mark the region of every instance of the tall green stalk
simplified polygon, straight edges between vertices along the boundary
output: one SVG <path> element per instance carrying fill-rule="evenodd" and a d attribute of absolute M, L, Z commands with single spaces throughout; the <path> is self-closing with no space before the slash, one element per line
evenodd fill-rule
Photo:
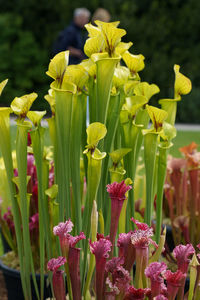
<path fill-rule="evenodd" d="M 43 150 L 43 146 L 41 142 L 41 138 L 43 138 L 43 131 L 41 127 L 40 130 L 38 128 L 33 131 L 31 131 L 31 135 L 33 151 L 34 155 L 37 173 L 38 187 L 38 201 L 39 223 L 39 228 L 40 258 L 40 280 L 41 298 L 43 298 L 44 288 L 44 270 L 45 250 L 45 242 L 44 229 L 43 231 L 45 221 L 44 212 L 44 194 L 42 180 L 42 166 Z M 45 229 L 47 236 L 48 234 L 46 230 L 46 226 L 45 225 Z"/>
<path fill-rule="evenodd" d="M 112 85 L 112 81 L 114 73 L 116 66 L 120 59 L 120 57 L 110 58 L 112 57 L 103 57 L 97 54 L 94 54 L 93 57 L 96 62 L 96 95 L 95 102 L 96 100 L 97 121 L 107 125 L 107 116 L 109 108 L 110 98 L 110 94 Z M 111 148 L 110 147 L 113 141 L 112 137 L 116 128 L 116 124 L 115 126 L 116 120 L 113 118 L 111 118 L 110 127 L 111 140 L 107 138 L 107 148 Z M 108 178 L 105 178 L 104 183 L 101 182 L 101 187 L 99 191 L 98 198 L 98 208 L 103 208 L 103 188 L 105 185 L 105 180 Z M 108 162 L 107 161 L 103 163 L 105 163 L 105 167 L 103 167 L 103 171 L 102 178 L 107 175 L 106 171 Z M 104 149 L 104 144 L 101 140 L 99 147 L 101 151 Z M 118 109 L 119 101 L 120 100 L 116 99 L 115 110 Z M 107 150 L 110 151 L 110 149 Z"/>
<path fill-rule="evenodd" d="M 93 254 L 91 253 L 90 252 L 89 264 L 86 281 L 84 286 L 84 290 L 83 293 L 84 299 L 88 299 L 88 297 L 92 297 L 91 296 L 89 292 L 89 289 L 93 273 L 95 266 L 95 258 Z M 97 205 L 95 200 L 94 199 L 91 215 L 91 240 L 93 243 L 96 239 L 98 224 L 98 218 Z"/>
<path fill-rule="evenodd" d="M 171 123 L 169 124 L 174 125 L 175 123 L 177 108 L 177 101 L 179 101 L 182 99 L 162 99 L 158 102 L 161 104 L 162 109 L 166 111 L 168 114 L 168 118 L 167 116 L 166 122 Z"/>
<path fill-rule="evenodd" d="M 88 97 L 85 95 L 83 95 L 82 98 L 82 128 L 81 145 L 81 154 L 82 154 L 85 148 L 85 146 L 87 143 L 87 136 L 86 132 L 87 124 L 87 103 Z M 87 160 L 86 156 L 83 156 L 83 160 L 84 166 L 85 175 L 87 178 Z"/>
<path fill-rule="evenodd" d="M 87 238 L 89 238 L 91 228 L 90 219 L 93 205 L 93 201 L 97 198 L 97 194 L 101 176 L 102 159 L 106 156 L 106 152 L 101 152 L 96 148 L 100 140 L 103 139 L 107 131 L 105 125 L 98 122 L 89 125 L 87 129 L 87 141 L 88 145 L 85 147 L 87 148 L 84 152 L 87 156 L 88 160 L 87 181 L 87 190 L 86 201 L 84 209 L 83 218 L 83 230 Z M 84 258 L 83 265 L 82 282 L 84 282 L 86 271 L 87 258 L 88 248 L 88 244 L 86 241 L 84 244 Z"/>
<path fill-rule="evenodd" d="M 93 77 L 90 77 L 89 80 L 88 84 L 89 90 L 89 122 L 92 123 L 96 121 L 97 121 L 97 106 L 96 88 L 96 84 Z"/>
<path fill-rule="evenodd" d="M 173 145 L 171 141 L 176 135 L 176 130 L 174 126 L 166 122 L 164 122 L 162 126 L 162 130 L 159 144 L 158 145 L 159 153 L 158 157 L 157 172 L 157 189 L 156 210 L 156 242 L 159 243 L 161 230 L 162 221 L 162 217 L 163 193 L 165 179 L 166 175 L 167 163 L 167 158 L 169 151 L 170 147 Z"/>
<path fill-rule="evenodd" d="M 101 171 L 102 159 L 105 157 L 106 153 L 102 153 L 97 149 L 96 149 L 94 154 L 89 153 L 87 154 L 88 160 L 88 164 L 87 185 L 87 189 L 86 202 L 84 210 L 83 219 L 83 229 L 87 238 L 89 238 L 91 229 L 90 226 L 90 220 L 92 209 L 93 201 L 97 198 L 97 194 L 101 176 Z M 83 273 L 82 282 L 84 282 L 86 271 L 87 256 L 88 250 L 88 244 L 86 241 L 84 244 L 84 256 L 83 269 Z"/>
<path fill-rule="evenodd" d="M 171 146 L 165 145 L 159 145 L 158 147 L 159 151 L 158 162 L 158 168 L 157 175 L 158 173 L 157 180 L 157 189 L 156 208 L 156 231 L 155 235 L 156 239 L 156 242 L 159 243 L 161 232 L 162 221 L 163 197 L 163 192 L 165 179 L 166 175 L 167 163 L 167 158 L 169 151 L 169 147 Z"/>
<path fill-rule="evenodd" d="M 124 104 L 120 113 L 120 120 L 122 131 L 122 146 L 126 148 L 130 148 L 133 150 L 128 153 L 124 160 L 125 168 L 128 177 L 134 182 L 139 153 L 141 146 L 142 141 L 141 136 L 141 131 L 148 120 L 146 117 L 146 111 L 142 107 L 146 104 L 147 100 L 146 96 L 142 96 L 134 96 L 127 98 Z M 129 194 L 129 198 L 127 210 L 126 227 L 127 231 L 131 230 L 130 229 L 130 223 L 129 221 L 131 217 L 134 217 L 135 212 L 134 193 L 132 189 Z M 138 137 L 140 139 L 138 142 Z"/>
<path fill-rule="evenodd" d="M 153 196 L 154 198 L 153 191 L 153 184 L 154 180 L 155 166 L 156 156 L 157 146 L 158 134 L 154 132 L 149 132 L 144 135 L 144 158 L 146 174 L 146 200 L 145 219 L 144 217 L 145 223 L 146 223 L 150 226 L 151 226 L 151 222 L 153 206 Z"/>
<path fill-rule="evenodd" d="M 138 133 L 136 149 L 135 150 L 135 163 L 136 167 L 137 167 L 139 155 L 140 155 L 140 152 L 143 141 L 143 136 L 142 131 L 143 129 L 147 129 L 149 122 L 150 117 L 149 116 L 147 110 L 144 108 L 140 108 L 137 113 L 135 120 L 135 124 L 139 125 L 139 128 L 137 129 L 140 129 Z M 135 173 L 134 176 L 135 178 Z"/>
<path fill-rule="evenodd" d="M 161 109 L 151 106 L 150 107 L 147 103 L 146 108 L 149 115 L 153 124 L 152 128 L 144 130 L 142 132 L 144 136 L 144 159 L 146 175 L 146 203 L 145 216 L 144 220 L 150 227 L 151 225 L 152 211 L 153 207 L 154 195 L 156 190 L 155 188 L 157 169 L 155 168 L 156 162 L 156 154 L 157 152 L 158 136 L 167 140 L 167 136 L 171 134 L 167 133 L 172 126 L 170 124 L 166 126 L 163 124 L 169 124 L 165 122 L 168 115 L 167 112 Z M 163 182 L 159 182 L 160 188 L 162 183 Z M 173 135 L 173 130 L 172 133 Z"/>
<path fill-rule="evenodd" d="M 10 118 L 9 120 L 11 109 L 6 107 L 7 108 L 0 108 L 0 147 L 4 162 L 8 181 L 9 191 L 9 196 L 11 200 L 12 206 L 12 211 L 14 220 L 15 228 L 17 243 L 17 248 L 20 265 L 20 273 L 23 291 L 26 299 L 28 299 L 28 292 L 25 277 L 25 269 L 24 262 L 23 245 L 21 231 L 21 221 L 19 208 L 18 203 L 16 200 L 16 191 L 15 186 L 12 180 L 14 176 L 12 158 L 11 148 L 10 129 Z"/>
<path fill-rule="evenodd" d="M 31 291 L 30 276 L 31 271 L 36 291 L 36 293 L 39 300 L 39 295 L 36 281 L 35 277 L 35 273 L 32 254 L 29 230 L 29 215 L 28 211 L 27 190 L 27 181 L 26 183 L 27 175 L 27 134 L 28 130 L 32 127 L 30 123 L 25 121 L 23 122 L 17 121 L 17 127 L 16 150 L 16 154 L 18 171 L 19 183 L 19 189 L 20 205 L 22 221 L 22 234 L 23 238 L 24 258 L 24 274 L 25 280 L 27 287 L 27 295 L 25 295 L 28 299 L 32 299 Z"/>
<path fill-rule="evenodd" d="M 73 103 L 72 119 L 71 136 L 71 163 L 72 161 L 71 170 L 71 174 L 73 194 L 75 214 L 75 220 L 74 218 L 73 222 L 75 225 L 76 229 L 76 233 L 80 232 L 82 228 L 81 207 L 81 193 L 80 170 L 80 162 L 81 150 L 82 128 L 83 120 L 82 107 L 84 106 L 85 102 L 86 95 L 85 95 L 81 93 L 74 96 Z"/>
<path fill-rule="evenodd" d="M 43 154 L 43 145 L 44 133 L 45 129 L 39 126 L 32 130 L 31 133 L 32 144 L 35 161 L 37 173 L 38 187 L 38 200 L 39 222 L 39 231 L 40 253 L 40 279 L 41 297 L 43 300 L 44 286 L 44 281 L 45 259 L 45 239 L 46 241 L 46 246 L 48 259 L 52 258 L 51 250 L 50 233 L 48 225 L 48 215 L 47 217 L 48 212 L 46 208 L 45 197 L 44 184 L 43 180 L 44 176 Z M 44 230 L 45 227 L 45 232 Z"/>
<path fill-rule="evenodd" d="M 51 85 L 55 92 L 56 112 L 55 110 L 56 132 L 56 140 L 58 144 L 57 150 L 57 157 L 58 169 L 57 167 L 58 175 L 58 196 L 60 212 L 60 221 L 64 221 L 64 215 L 68 219 L 71 215 L 70 190 L 70 144 L 71 122 L 73 97 L 76 91 L 75 85 L 69 83 L 61 89 L 60 89 L 55 81 Z"/>
<path fill-rule="evenodd" d="M 112 149 L 116 132 L 117 127 L 119 120 L 119 115 L 120 109 L 122 105 L 120 99 L 120 95 L 119 93 L 110 97 L 109 110 L 108 118 L 106 126 L 107 128 L 107 134 L 104 140 L 104 150 L 106 153 L 110 153 Z M 109 156 L 106 156 L 104 161 L 103 162 L 102 166 L 101 187 L 99 193 L 99 208 L 103 209 L 103 214 L 106 219 L 109 219 L 106 217 L 108 212 L 107 208 L 106 197 L 107 199 L 106 189 L 106 185 L 108 182 L 108 172 L 109 160 Z"/>
<path fill-rule="evenodd" d="M 195 291 L 195 285 L 198 273 L 197 268 L 199 268 L 199 263 L 197 259 L 196 254 L 194 254 L 192 260 L 190 264 L 190 282 L 189 289 L 188 300 L 192 300 L 192 299 L 196 300 L 200 298 L 198 297 L 200 293 L 199 292 L 198 283 Z"/>
<path fill-rule="evenodd" d="M 107 58 L 109 57 L 105 58 L 101 58 L 96 61 L 97 70 L 96 77 L 96 86 L 97 96 L 96 100 L 97 104 L 97 115 L 98 119 L 95 121 L 98 121 L 106 125 L 108 107 L 109 105 L 110 94 L 114 72 L 116 66 L 120 59 L 120 57 L 112 58 Z"/>
<path fill-rule="evenodd" d="M 129 120 L 128 116 L 124 110 L 124 112 L 122 111 L 120 118 L 122 126 L 123 131 L 122 138 L 122 144 L 124 148 L 130 148 L 131 152 L 128 153 L 124 159 L 124 163 L 127 176 L 128 177 L 134 182 L 134 176 L 136 172 L 135 155 L 136 148 L 138 135 L 140 131 L 140 126 L 136 125 L 133 121 Z M 132 190 L 129 193 L 129 197 L 127 209 L 126 228 L 128 232 L 130 229 L 130 221 L 129 221 L 132 216 L 133 218 L 135 213 L 134 198 L 134 194 Z"/>
<path fill-rule="evenodd" d="M 51 141 L 53 145 L 53 152 L 54 168 L 54 182 L 57 183 L 57 179 L 58 175 L 57 174 L 58 172 L 57 167 L 58 169 L 58 164 L 57 160 L 58 156 L 58 151 L 57 147 L 58 147 L 56 140 L 56 131 L 55 116 L 50 117 L 52 118 L 47 119 L 49 129 L 49 133 Z"/>

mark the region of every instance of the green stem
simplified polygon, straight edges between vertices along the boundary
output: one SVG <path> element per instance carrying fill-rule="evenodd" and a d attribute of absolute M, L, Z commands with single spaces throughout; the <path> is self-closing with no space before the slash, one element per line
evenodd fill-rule
<path fill-rule="evenodd" d="M 87 95 L 82 95 L 82 130 L 81 145 L 82 153 L 85 149 L 85 147 L 87 143 L 87 135 L 86 131 L 87 123 Z M 85 174 L 86 178 L 87 178 L 87 158 L 84 154 L 83 158 Z"/>
<path fill-rule="evenodd" d="M 119 61 L 119 58 L 102 58 L 104 59 L 100 59 L 96 62 L 97 68 L 96 82 L 97 92 L 97 100 L 96 98 L 97 103 L 97 107 L 98 119 L 95 121 L 98 121 L 106 125 L 108 106 L 109 105 L 110 93 L 112 84 L 112 80 L 114 72 L 116 65 Z"/>
<path fill-rule="evenodd" d="M 43 183 L 44 201 L 44 210 L 45 226 L 47 229 L 46 245 L 47 255 L 48 260 L 50 260 L 53 256 L 53 251 L 51 247 L 52 243 L 52 232 L 50 225 L 50 219 L 49 204 L 48 197 L 45 193 L 49 186 L 49 161 L 45 159 L 43 159 L 43 164 L 42 168 L 43 172 Z M 54 210 L 53 215 L 53 216 L 56 215 L 56 210 Z M 58 205 L 57 201 L 56 204 Z M 59 222 L 55 223 L 58 224 Z"/>
<path fill-rule="evenodd" d="M 74 299 L 72 297 L 72 290 L 70 277 L 69 266 L 67 262 L 65 265 L 65 270 L 67 282 L 67 286 L 68 290 L 69 300 L 70 300 Z"/>
<path fill-rule="evenodd" d="M 63 90 L 54 88 L 55 93 L 56 109 L 55 117 L 56 125 L 56 140 L 58 143 L 57 151 L 57 155 L 58 169 L 57 167 L 58 175 L 58 179 L 57 177 L 58 185 L 58 194 L 60 213 L 60 221 L 64 221 L 65 214 L 67 219 L 71 216 L 70 190 L 70 142 L 71 123 L 72 107 L 73 95 L 74 91 L 73 86 L 68 90 Z M 52 86 L 53 89 L 53 83 Z"/>
<path fill-rule="evenodd" d="M 75 95 L 73 101 L 72 123 L 71 138 L 71 162 L 73 162 L 71 166 L 72 190 L 73 188 L 73 199 L 75 199 L 74 208 L 75 206 L 75 218 L 74 222 L 76 229 L 76 234 L 80 232 L 82 228 L 81 221 L 81 192 L 80 171 L 80 157 L 82 130 L 82 106 L 84 105 L 85 95 L 81 94 L 79 95 Z"/>
<path fill-rule="evenodd" d="M 91 154 L 91 152 L 87 152 L 88 162 L 88 168 L 87 181 L 88 179 L 87 186 L 87 191 L 86 200 L 83 217 L 83 230 L 85 233 L 87 239 L 89 238 L 90 234 L 91 224 L 90 224 L 92 208 L 93 206 L 93 202 L 96 198 L 101 176 L 101 168 L 103 156 L 100 157 L 102 158 L 95 158 L 94 155 L 96 154 Z M 87 259 L 88 247 L 88 243 L 86 240 L 84 243 L 84 258 L 83 265 L 82 280 L 82 284 L 85 280 L 86 271 Z"/>
<path fill-rule="evenodd" d="M 107 134 L 105 138 L 104 139 L 104 150 L 106 153 L 110 153 L 113 145 L 114 140 L 119 119 L 119 112 L 122 105 L 121 104 L 122 100 L 121 102 L 120 94 L 118 94 L 114 96 L 111 96 L 109 106 L 108 114 L 109 120 L 108 118 L 106 126 L 107 128 Z M 98 207 L 103 209 L 103 214 L 106 220 L 110 219 L 107 217 L 109 213 L 107 205 L 108 196 L 106 190 L 106 185 L 108 182 L 108 174 L 109 156 L 107 155 L 104 160 L 102 166 L 102 173 L 100 186 L 98 198 Z"/>
<path fill-rule="evenodd" d="M 143 142 L 143 138 L 142 129 L 146 129 L 148 127 L 149 121 L 150 118 L 148 113 L 146 109 L 140 108 L 136 115 L 135 124 L 140 126 L 142 126 L 137 128 L 140 129 L 138 133 L 137 142 L 135 153 L 135 164 L 137 168 L 138 160 L 141 148 Z"/>
<path fill-rule="evenodd" d="M 30 122 L 26 122 L 20 123 L 18 120 L 17 127 L 16 152 L 17 164 L 18 169 L 19 185 L 19 191 L 20 203 L 22 222 L 22 234 L 23 238 L 24 256 L 25 268 L 24 268 L 26 284 L 28 289 L 28 299 L 32 299 L 31 293 L 30 274 L 32 271 L 32 275 L 36 292 L 38 298 L 39 300 L 39 295 L 35 275 L 31 246 L 29 230 L 29 216 L 28 212 L 27 189 L 27 184 L 26 180 L 27 176 L 27 133 L 31 126 Z"/>
<path fill-rule="evenodd" d="M 154 133 L 148 133 L 144 135 L 144 158 L 146 174 L 146 200 L 145 219 L 144 217 L 145 223 L 147 223 L 150 227 L 151 225 L 151 221 L 153 205 L 153 184 L 154 180 L 155 164 L 156 158 L 157 144 L 158 134 L 153 132 Z"/>
<path fill-rule="evenodd" d="M 136 247 L 136 268 L 135 283 L 134 285 L 136 289 L 140 288 L 144 288 L 146 284 L 147 283 L 143 282 L 143 277 L 144 271 L 147 266 L 148 262 L 148 247 L 146 248 Z"/>
<path fill-rule="evenodd" d="M 177 101 L 179 101 L 182 99 L 163 99 L 158 102 L 161 104 L 161 108 L 167 112 L 168 114 L 168 116 L 166 120 L 164 120 L 172 125 L 176 124 L 175 123 L 177 108 Z"/>
<path fill-rule="evenodd" d="M 163 197 L 163 192 L 165 179 L 166 175 L 167 162 L 168 148 L 170 147 L 164 147 L 160 146 L 159 149 L 158 165 L 158 169 L 157 174 L 158 174 L 157 179 L 157 190 L 156 209 L 156 232 L 155 234 L 156 238 L 156 242 L 159 243 L 161 232 L 162 221 Z"/>
<path fill-rule="evenodd" d="M 96 93 L 96 84 L 94 80 L 94 78 L 90 77 L 89 80 L 89 120 L 90 124 L 97 121 L 97 110 Z"/>
<path fill-rule="evenodd" d="M 125 169 L 126 171 L 127 177 L 131 178 L 131 179 L 134 183 L 134 178 L 136 171 L 136 164 L 135 156 L 137 144 L 138 134 L 139 134 L 141 130 L 140 126 L 136 125 L 131 121 L 133 120 L 128 120 L 128 122 L 126 122 L 122 123 L 123 132 L 122 137 L 122 146 L 125 148 L 129 148 L 133 150 L 127 154 L 124 158 Z M 127 208 L 126 227 L 127 231 L 131 230 L 130 229 L 130 221 L 131 217 L 134 217 L 135 211 L 134 197 L 134 193 L 132 189 L 131 191 L 130 189 Z"/>
<path fill-rule="evenodd" d="M 57 154 L 58 152 L 56 138 L 56 131 L 55 118 L 53 115 L 52 118 L 47 119 L 49 129 L 49 133 L 51 141 L 53 145 L 53 152 L 54 168 L 54 182 L 57 183 L 57 179 L 58 175 L 57 176 L 58 170 L 57 172 L 58 164 L 57 160 L 58 154 Z"/>
<path fill-rule="evenodd" d="M 95 266 L 95 256 L 92 254 L 90 254 L 90 260 L 88 269 L 86 282 L 84 286 L 84 289 L 83 294 L 85 300 L 87 293 L 89 290 L 90 284 L 94 270 Z"/>
<path fill-rule="evenodd" d="M 43 151 L 44 133 L 45 129 L 41 127 L 37 127 L 35 130 L 31 131 L 31 135 L 33 151 L 34 155 L 37 173 L 38 187 L 38 197 L 39 225 L 39 230 L 40 252 L 40 279 L 41 297 L 43 300 L 44 290 L 44 280 L 45 258 L 45 241 L 46 239 L 46 243 L 48 256 L 50 259 L 50 251 L 51 247 L 50 240 L 50 233 L 47 221 L 47 212 L 45 202 L 44 184 L 43 180 L 44 176 L 43 161 Z M 45 235 L 44 232 L 44 227 L 45 229 Z"/>
<path fill-rule="evenodd" d="M 10 122 L 9 118 L 10 114 L 10 108 L 1 108 L 0 111 L 0 147 L 5 166 L 8 181 L 9 191 L 11 201 L 12 205 L 12 211 L 14 220 L 15 228 L 17 243 L 17 248 L 19 259 L 21 272 L 20 273 L 22 285 L 23 292 L 26 300 L 28 297 L 28 293 L 25 276 L 24 256 L 23 251 L 23 245 L 21 231 L 21 221 L 20 212 L 18 204 L 16 200 L 16 191 L 15 186 L 12 180 L 14 176 L 12 158 L 10 136 Z"/>
<path fill-rule="evenodd" d="M 127 209 L 128 199 L 125 199 L 123 205 L 120 216 L 119 221 L 119 234 L 122 233 L 126 232 L 126 213 Z"/>
<path fill-rule="evenodd" d="M 188 300 L 192 300 L 192 299 L 196 300 L 200 298 L 196 297 L 199 293 L 199 289 L 197 287 L 198 286 L 199 264 L 196 256 L 194 253 L 192 260 L 190 264 L 190 280 L 189 291 Z M 196 285 L 196 289 L 195 288 Z"/>

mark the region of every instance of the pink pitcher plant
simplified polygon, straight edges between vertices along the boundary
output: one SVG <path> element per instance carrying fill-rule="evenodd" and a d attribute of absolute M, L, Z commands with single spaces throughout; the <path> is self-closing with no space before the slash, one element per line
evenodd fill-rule
<path fill-rule="evenodd" d="M 165 185 L 165 198 L 166 198 L 169 210 L 169 216 L 171 220 L 172 227 L 173 233 L 173 237 L 176 245 L 180 243 L 191 243 L 194 245 L 198 244 L 199 238 L 198 233 L 200 228 L 200 224 L 199 219 L 200 209 L 199 205 L 200 201 L 200 178 L 199 174 L 200 164 L 200 153 L 197 149 L 197 146 L 194 142 L 189 145 L 179 149 L 184 157 L 182 158 L 178 158 L 168 157 L 168 164 L 166 180 Z"/>

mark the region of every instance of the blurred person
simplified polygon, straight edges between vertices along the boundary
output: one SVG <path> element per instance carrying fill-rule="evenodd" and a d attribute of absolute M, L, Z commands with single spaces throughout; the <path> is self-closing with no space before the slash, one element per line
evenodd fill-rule
<path fill-rule="evenodd" d="M 85 41 L 82 30 L 84 27 L 84 25 L 88 23 L 91 15 L 89 10 L 85 8 L 78 8 L 74 10 L 73 19 L 69 26 L 67 26 L 64 30 L 60 32 L 56 41 L 53 46 L 53 56 L 62 51 L 68 50 L 70 51 L 69 56 L 69 64 L 76 64 L 81 63 L 82 59 L 86 58 L 84 54 L 83 49 Z"/>
<path fill-rule="evenodd" d="M 105 22 L 109 22 L 111 18 L 111 16 L 109 12 L 107 12 L 109 11 L 103 8 L 97 8 L 94 13 L 92 17 L 91 23 L 94 24 L 94 21 L 97 20 Z"/>

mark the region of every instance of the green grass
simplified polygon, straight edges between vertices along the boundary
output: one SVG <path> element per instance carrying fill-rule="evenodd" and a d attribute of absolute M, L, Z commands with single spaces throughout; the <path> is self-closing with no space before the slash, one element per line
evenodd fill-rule
<path fill-rule="evenodd" d="M 188 145 L 193 142 L 196 142 L 194 143 L 198 144 L 198 149 L 200 152 L 200 131 L 177 131 L 177 135 L 173 141 L 173 145 L 169 153 L 175 157 L 181 157 L 181 154 L 178 149 L 181 147 Z"/>

